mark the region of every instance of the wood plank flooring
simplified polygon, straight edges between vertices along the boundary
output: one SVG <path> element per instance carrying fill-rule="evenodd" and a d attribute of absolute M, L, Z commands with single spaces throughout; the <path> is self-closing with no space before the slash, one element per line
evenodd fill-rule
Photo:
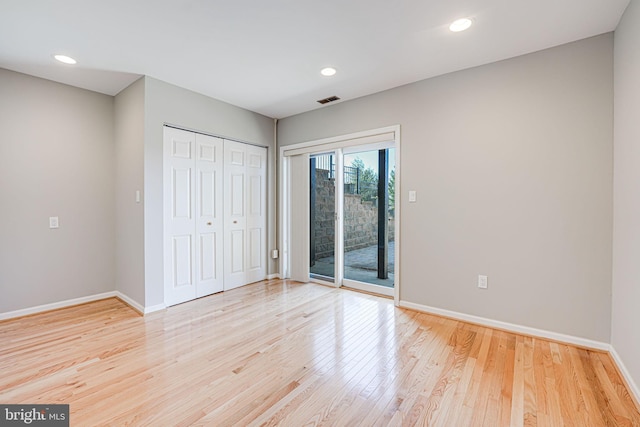
<path fill-rule="evenodd" d="M 640 416 L 609 355 L 393 307 L 393 301 L 369 295 L 310 284 L 274 280 L 255 284 L 180 305 L 143 317 L 115 298 L 0 323 L 0 403 L 70 403 L 71 425 L 208 426 L 309 426 L 314 425 L 361 426 L 640 426 Z"/>

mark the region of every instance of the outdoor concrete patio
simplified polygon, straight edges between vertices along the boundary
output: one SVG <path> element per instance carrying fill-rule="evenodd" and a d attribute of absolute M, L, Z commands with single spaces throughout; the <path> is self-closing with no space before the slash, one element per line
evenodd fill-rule
<path fill-rule="evenodd" d="M 377 276 L 377 244 L 364 248 L 350 251 L 345 253 L 345 278 L 362 282 L 389 287 L 393 287 L 394 283 L 395 251 L 394 252 L 395 242 L 389 242 L 388 263 L 388 279 L 379 279 Z M 316 260 L 315 265 L 310 268 L 311 274 L 329 277 L 334 277 L 335 256 L 330 256 Z"/>

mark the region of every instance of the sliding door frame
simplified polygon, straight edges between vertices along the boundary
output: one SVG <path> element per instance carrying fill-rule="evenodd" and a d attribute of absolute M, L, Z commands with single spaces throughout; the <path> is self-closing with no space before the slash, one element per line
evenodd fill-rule
<path fill-rule="evenodd" d="M 291 170 L 290 157 L 302 154 L 309 154 L 327 152 L 336 152 L 337 162 L 343 162 L 342 149 L 352 152 L 352 147 L 392 142 L 395 150 L 395 210 L 396 214 L 395 229 L 395 270 L 393 294 L 395 305 L 399 304 L 401 288 L 400 248 L 401 228 L 401 164 L 400 125 L 386 127 L 294 144 L 280 147 L 280 169 L 279 173 L 280 185 L 280 229 L 279 244 L 281 251 L 279 270 L 281 278 L 291 278 L 291 241 L 297 237 L 292 235 L 291 219 L 292 215 L 291 188 Z M 339 214 L 337 219 L 336 236 L 336 248 L 335 261 L 342 263 L 342 258 L 344 246 L 343 237 L 343 195 L 344 191 L 342 174 L 336 174 L 336 210 Z M 343 278 L 343 268 L 337 268 L 334 286 L 342 286 Z M 342 170 L 342 165 L 337 164 L 335 169 Z"/>

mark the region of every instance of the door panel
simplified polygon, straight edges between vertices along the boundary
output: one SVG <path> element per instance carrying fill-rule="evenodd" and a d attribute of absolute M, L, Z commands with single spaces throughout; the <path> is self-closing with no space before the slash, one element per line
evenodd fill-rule
<path fill-rule="evenodd" d="M 215 172 L 210 172 L 200 171 L 200 192 L 199 196 L 201 201 L 200 211 L 200 215 L 203 216 L 215 217 L 215 211 L 216 205 L 215 200 L 217 192 L 215 188 L 216 184 L 216 176 Z"/>
<path fill-rule="evenodd" d="M 193 286 L 192 267 L 192 254 L 191 235 L 185 235 L 183 236 L 174 236 L 173 241 L 173 287 L 176 288 Z"/>
<path fill-rule="evenodd" d="M 225 232 L 224 290 L 232 289 L 247 283 L 245 268 L 245 240 L 246 216 L 244 211 L 246 174 L 245 157 L 245 144 L 224 140 L 225 176 L 224 203 L 225 221 L 224 234 Z"/>
<path fill-rule="evenodd" d="M 179 130 L 178 132 L 171 132 L 172 144 L 172 156 L 175 158 L 179 158 L 191 160 L 192 158 L 191 154 L 193 143 L 193 135 L 181 135 Z"/>
<path fill-rule="evenodd" d="M 230 191 L 231 193 L 231 218 L 244 218 L 244 172 L 231 175 Z"/>
<path fill-rule="evenodd" d="M 395 211 L 392 198 L 396 189 L 389 190 L 393 185 L 395 162 L 395 150 L 392 148 L 352 150 L 344 156 L 344 174 L 345 178 L 344 195 L 344 285 L 393 296 L 394 278 L 394 235 L 389 231 L 393 229 Z M 369 285 L 365 289 L 362 285 Z"/>
<path fill-rule="evenodd" d="M 262 194 L 262 185 L 261 187 L 262 176 L 250 176 L 249 200 L 249 204 L 250 214 L 254 216 L 260 216 L 262 212 L 261 213 L 263 195 Z"/>
<path fill-rule="evenodd" d="M 227 141 L 232 143 L 236 147 L 231 147 L 230 150 L 230 164 L 236 166 L 244 166 L 244 155 L 245 153 L 243 151 L 244 147 L 237 146 L 238 143 L 235 143 L 231 141 Z"/>
<path fill-rule="evenodd" d="M 225 225 L 225 274 L 224 289 L 230 289 L 266 278 L 266 221 L 265 208 L 266 202 L 264 198 L 266 194 L 266 149 L 231 141 L 225 141 L 225 193 L 224 197 Z"/>
<path fill-rule="evenodd" d="M 247 283 L 255 282 L 266 278 L 266 262 L 267 258 L 266 237 L 266 174 L 267 152 L 266 148 L 246 145 L 247 155 L 247 210 L 247 222 L 246 227 L 247 231 L 247 253 L 249 258 L 247 264 Z"/>
<path fill-rule="evenodd" d="M 223 190 L 221 177 L 223 168 L 222 157 L 223 141 L 219 138 L 200 134 L 196 134 L 195 138 L 197 150 L 195 166 L 200 178 L 197 183 L 196 211 L 197 215 L 195 227 L 196 234 L 200 236 L 199 240 L 197 262 L 198 279 L 197 286 L 197 298 L 223 290 L 223 263 L 222 259 L 223 249 L 221 236 L 224 225 L 222 207 L 222 196 Z"/>
<path fill-rule="evenodd" d="M 249 153 L 249 166 L 252 168 L 256 169 L 260 169 L 262 166 L 262 160 L 263 160 L 260 154 L 258 153 Z"/>
<path fill-rule="evenodd" d="M 222 173 L 222 139 L 166 127 L 164 131 L 165 205 L 165 304 L 171 305 L 190 300 L 222 290 L 222 244 L 222 183 L 220 178 Z"/>
<path fill-rule="evenodd" d="M 336 256 L 335 248 L 336 244 L 336 168 L 337 155 L 333 153 L 316 154 L 309 157 L 309 214 L 310 219 L 309 230 L 309 272 L 313 278 L 328 282 L 335 282 Z"/>
<path fill-rule="evenodd" d="M 172 199 L 173 209 L 173 219 L 178 219 L 191 220 L 191 180 L 192 168 L 173 168 L 173 178 L 172 182 L 173 186 L 173 195 Z"/>
<path fill-rule="evenodd" d="M 200 161 L 207 161 L 215 163 L 216 161 L 216 155 L 217 147 L 209 144 L 204 143 L 200 145 Z M 197 139 L 207 138 L 206 136 L 202 135 L 198 138 L 197 134 Z"/>
<path fill-rule="evenodd" d="M 214 279 L 216 276 L 216 268 L 215 264 L 216 252 L 216 233 L 209 233 L 200 235 L 200 258 L 201 264 L 199 279 L 200 281 L 204 281 Z"/>
<path fill-rule="evenodd" d="M 249 268 L 252 270 L 258 269 L 262 267 L 262 251 L 261 230 L 258 228 L 252 228 L 249 232 L 249 252 L 250 256 L 249 263 Z"/>
<path fill-rule="evenodd" d="M 244 273 L 244 230 L 235 230 L 230 233 L 231 239 L 231 250 L 229 254 L 231 258 L 231 263 L 230 261 L 231 268 L 230 273 L 237 273 L 241 274 Z"/>
<path fill-rule="evenodd" d="M 218 269 L 219 262 L 218 259 L 221 255 L 216 249 L 221 246 L 217 233 L 208 233 L 200 235 L 200 250 L 198 286 L 198 296 L 208 295 L 222 290 L 222 284 L 221 275 Z"/>
<path fill-rule="evenodd" d="M 177 304 L 195 298 L 196 292 L 195 274 L 196 270 L 194 255 L 195 251 L 194 229 L 193 206 L 195 191 L 193 184 L 194 178 L 195 160 L 193 156 L 195 144 L 195 134 L 164 127 L 164 153 L 165 182 L 164 187 L 165 209 L 165 248 L 164 252 L 165 284 L 165 302 L 169 305 Z"/>

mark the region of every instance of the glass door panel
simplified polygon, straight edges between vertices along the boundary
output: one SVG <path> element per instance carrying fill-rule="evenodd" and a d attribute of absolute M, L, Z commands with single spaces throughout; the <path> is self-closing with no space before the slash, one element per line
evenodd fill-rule
<path fill-rule="evenodd" d="M 351 281 L 392 289 L 394 285 L 394 231 L 395 211 L 394 207 L 395 191 L 395 149 L 386 149 L 362 151 L 344 155 L 344 272 L 345 286 L 355 285 Z"/>
<path fill-rule="evenodd" d="M 335 275 L 335 241 L 336 231 L 335 227 L 336 197 L 335 177 L 336 169 L 336 157 L 333 153 L 312 155 L 310 159 L 310 269 L 311 277 L 333 283 Z"/>

